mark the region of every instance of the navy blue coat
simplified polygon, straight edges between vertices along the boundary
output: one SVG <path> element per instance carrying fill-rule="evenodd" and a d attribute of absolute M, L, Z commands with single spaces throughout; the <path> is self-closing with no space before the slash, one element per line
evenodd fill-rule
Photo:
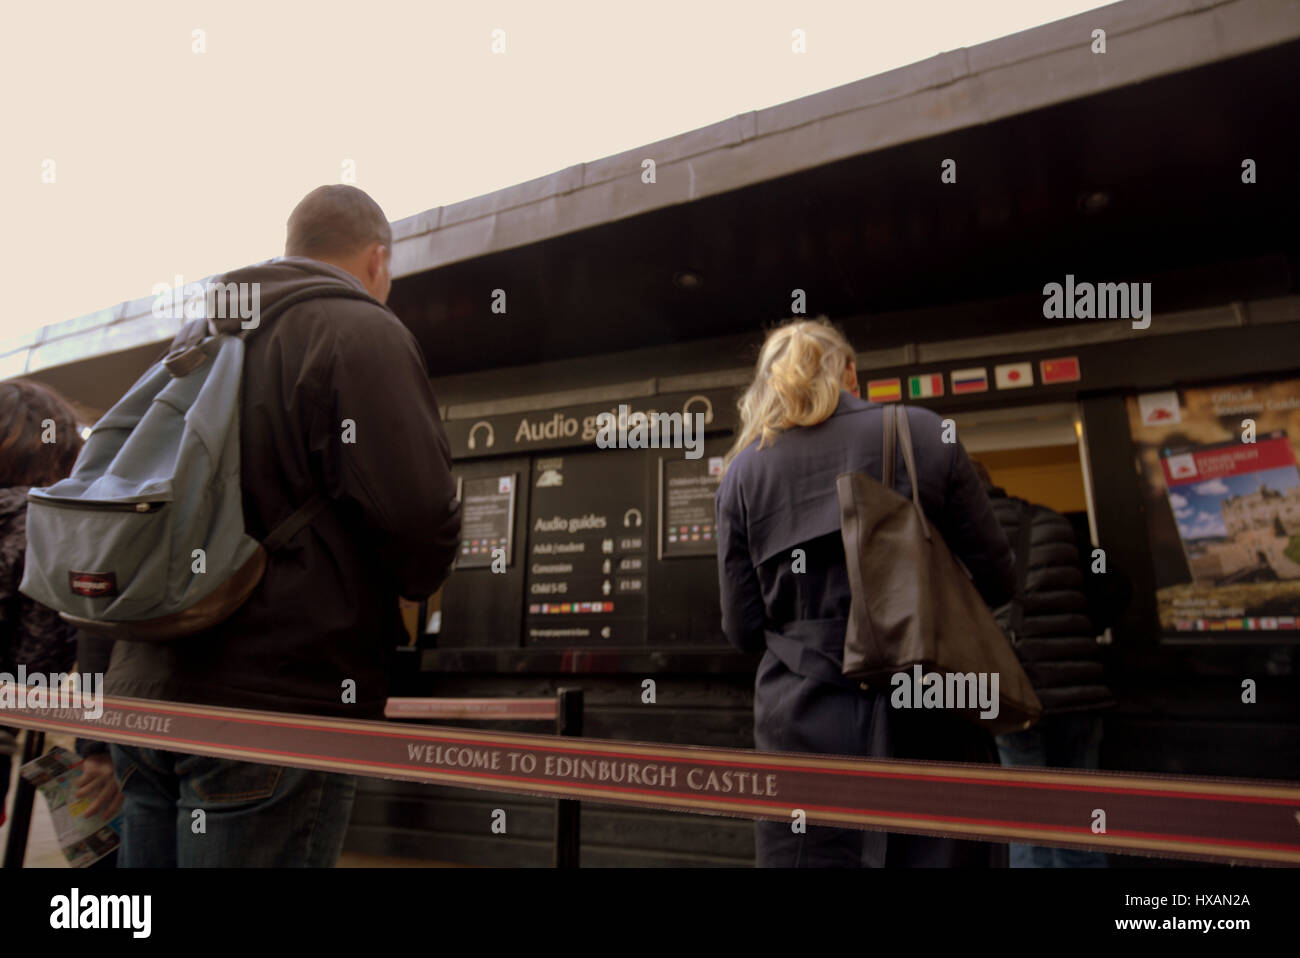
<path fill-rule="evenodd" d="M 716 495 L 722 626 L 728 641 L 741 651 L 764 652 L 755 685 L 755 743 L 761 750 L 998 763 L 990 735 L 947 714 L 889 709 L 888 695 L 864 692 L 851 683 L 836 683 L 851 598 L 841 536 L 836 476 L 851 471 L 881 476 L 882 406 L 842 392 L 834 415 L 816 426 L 790 429 L 761 451 L 755 442 L 735 456 Z M 908 405 L 922 507 L 953 553 L 965 563 L 985 601 L 996 607 L 1013 594 L 1015 566 L 1012 550 L 961 444 L 942 442 L 941 417 L 923 408 Z M 758 823 L 759 865 L 944 865 L 1000 863 L 1006 846 L 810 827 L 806 836 L 793 835 L 788 824 Z M 782 645 L 773 635 L 797 638 L 807 650 L 802 659 L 776 655 L 768 645 Z M 910 499 L 910 485 L 899 450 L 895 489 Z M 793 572 L 793 550 L 804 550 L 805 572 Z"/>

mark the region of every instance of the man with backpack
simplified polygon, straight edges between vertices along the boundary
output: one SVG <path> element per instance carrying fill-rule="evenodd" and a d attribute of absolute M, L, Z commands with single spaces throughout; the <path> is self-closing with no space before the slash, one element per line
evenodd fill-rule
<path fill-rule="evenodd" d="M 402 641 L 398 599 L 428 596 L 445 580 L 459 545 L 461 517 L 445 434 L 420 347 L 385 303 L 390 289 L 391 229 L 380 207 L 360 189 L 336 184 L 313 190 L 289 217 L 285 257 L 225 274 L 226 288 L 255 289 L 261 315 L 210 320 L 187 326 L 174 343 L 166 373 L 155 369 L 159 390 L 180 390 L 194 376 L 185 428 L 195 425 L 229 350 L 243 344 L 237 438 L 236 472 L 244 527 L 246 546 L 229 553 L 238 569 L 216 590 L 210 580 L 173 567 L 165 597 L 196 583 L 198 604 L 160 603 L 145 617 L 111 604 L 129 591 L 123 568 L 138 570 L 149 560 L 111 555 L 74 560 L 92 568 L 51 569 L 33 590 L 76 591 L 73 621 L 118 632 L 104 690 L 109 695 L 365 719 L 382 718 L 392 653 Z M 125 797 L 121 866 L 330 866 L 338 861 L 355 791 L 356 777 L 114 744 L 114 767 Z M 90 482 L 97 459 L 94 433 L 67 489 L 41 490 L 66 508 L 69 495 L 84 498 L 131 473 L 130 437 L 114 439 L 110 422 L 126 398 L 97 425 L 104 443 L 116 442 L 112 465 Z M 181 528 L 184 508 L 198 511 L 179 467 L 167 486 L 175 498 L 153 502 L 147 484 L 132 489 L 138 516 L 116 503 L 126 521 L 149 522 L 152 509 Z M 208 531 L 208 572 L 221 549 L 222 530 Z M 188 564 L 197 532 L 191 532 L 170 561 Z M 56 514 L 34 494 L 30 511 L 37 524 Z M 219 474 L 201 489 L 203 503 L 223 494 Z M 141 433 L 150 422 L 142 413 L 119 428 Z M 183 624 L 204 614 L 212 624 L 186 634 Z M 111 503 L 90 504 L 110 516 Z M 159 403 L 141 404 L 153 417 Z M 189 454 L 182 439 L 177 462 Z"/>

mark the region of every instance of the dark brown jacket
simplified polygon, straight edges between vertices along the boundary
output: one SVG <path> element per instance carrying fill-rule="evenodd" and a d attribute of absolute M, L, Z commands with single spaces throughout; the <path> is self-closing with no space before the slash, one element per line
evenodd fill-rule
<path fill-rule="evenodd" d="M 318 490 L 330 500 L 327 508 L 271 558 L 264 579 L 248 601 L 225 623 L 209 632 L 164 644 L 117 642 L 106 682 L 107 694 L 274 710 L 367 717 L 381 716 L 392 652 L 402 639 L 397 597 L 419 598 L 436 590 L 446 577 L 459 544 L 461 515 L 450 470 L 449 448 L 422 354 L 413 336 L 387 307 L 372 299 L 323 298 L 296 304 L 247 335 L 241 410 L 241 463 L 245 527 L 259 540 Z M 315 283 L 361 284 L 339 268 L 294 256 L 228 273 L 224 282 L 259 283 L 262 314 L 282 298 Z M 348 683 L 355 683 L 355 704 L 344 701 Z"/>

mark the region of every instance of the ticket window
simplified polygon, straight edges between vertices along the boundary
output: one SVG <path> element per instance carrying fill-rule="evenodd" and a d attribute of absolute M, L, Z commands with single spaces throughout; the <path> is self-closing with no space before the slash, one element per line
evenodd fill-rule
<path fill-rule="evenodd" d="M 1043 505 L 1063 514 L 1087 513 L 1087 504 L 1078 444 L 1045 446 L 1027 449 L 989 450 L 972 455 L 987 468 L 995 484 L 1015 496 Z"/>
<path fill-rule="evenodd" d="M 1040 406 L 987 410 L 951 415 L 957 426 L 957 435 L 969 455 L 984 464 L 994 482 L 1010 495 L 1047 506 L 1063 514 L 1087 514 L 1089 510 L 1077 410 L 1073 402 Z"/>
<path fill-rule="evenodd" d="M 977 411 L 952 416 L 957 425 L 957 435 L 970 456 L 985 466 L 993 483 L 1011 496 L 1053 509 L 1071 522 L 1081 556 L 1098 544 L 1085 437 L 1078 407 L 1073 402 L 1048 405 Z M 1105 628 L 1102 641 L 1110 642 L 1110 630 Z"/>
<path fill-rule="evenodd" d="M 1080 548 L 1096 541 L 1086 456 L 1080 416 L 1074 402 L 1047 405 L 976 411 L 952 416 L 957 425 L 957 435 L 970 456 L 982 463 L 989 472 L 992 481 L 1009 495 L 1051 508 L 1072 521 Z"/>

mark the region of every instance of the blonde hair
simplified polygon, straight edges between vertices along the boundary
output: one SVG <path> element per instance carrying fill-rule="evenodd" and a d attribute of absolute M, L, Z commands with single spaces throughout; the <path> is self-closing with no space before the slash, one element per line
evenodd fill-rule
<path fill-rule="evenodd" d="M 741 428 L 724 462 L 728 465 L 735 456 L 757 438 L 760 449 L 772 442 L 779 433 L 795 426 L 813 426 L 829 418 L 837 407 L 848 364 L 854 361 L 855 353 L 844 335 L 823 317 L 813 320 L 791 320 L 771 330 L 761 348 L 754 380 L 739 401 Z"/>

